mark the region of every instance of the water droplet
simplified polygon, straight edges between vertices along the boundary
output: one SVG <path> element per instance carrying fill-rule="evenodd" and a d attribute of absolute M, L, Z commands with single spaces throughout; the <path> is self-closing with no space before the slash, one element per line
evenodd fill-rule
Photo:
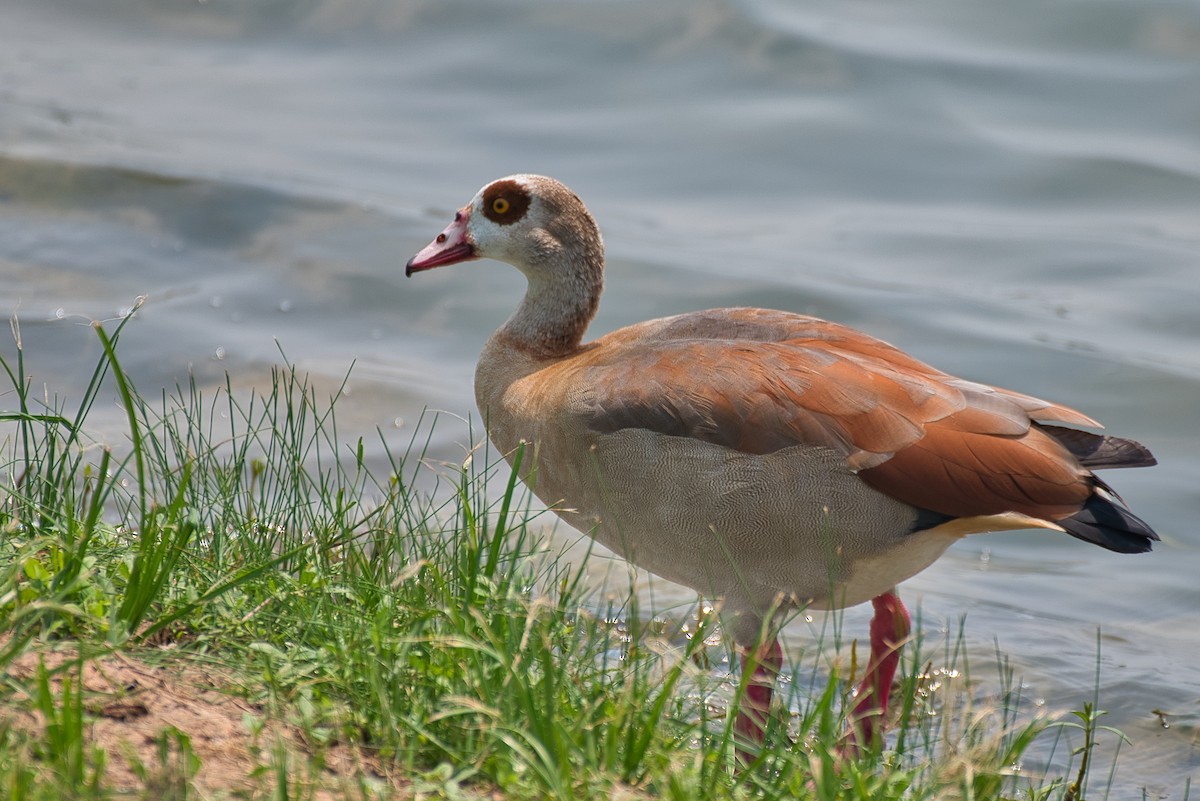
<path fill-rule="evenodd" d="M 216 360 L 223 360 L 226 355 L 226 349 L 223 347 L 219 347 L 214 351 L 213 358 Z"/>

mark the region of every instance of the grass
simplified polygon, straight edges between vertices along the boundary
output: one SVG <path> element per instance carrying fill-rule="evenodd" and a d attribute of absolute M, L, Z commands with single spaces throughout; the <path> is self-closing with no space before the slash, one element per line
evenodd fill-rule
<path fill-rule="evenodd" d="M 104 349 L 81 399 L 70 408 L 33 398 L 17 327 L 15 356 L 3 362 L 9 386 L 1 396 L 0 629 L 0 788 L 8 799 L 111 798 L 469 798 L 1083 799 L 1097 738 L 1107 736 L 1094 705 L 1077 712 L 1077 724 L 1034 716 L 1001 656 L 998 680 L 972 681 L 959 635 L 936 649 L 916 641 L 907 657 L 888 746 L 853 763 L 835 756 L 856 664 L 846 669 L 836 649 L 818 648 L 791 666 L 783 686 L 788 710 L 774 719 L 760 760 L 745 771 L 733 770 L 731 723 L 738 679 L 708 666 L 725 648 L 711 616 L 671 622 L 645 616 L 632 592 L 600 594 L 586 582 L 586 568 L 547 550 L 537 533 L 545 525 L 497 456 L 481 445 L 458 465 L 432 465 L 424 458 L 431 422 L 423 423 L 401 452 L 388 440 L 342 439 L 334 412 L 338 397 L 322 399 L 293 367 L 279 367 L 269 390 L 244 398 L 187 385 L 148 399 L 132 387 L 119 362 L 123 324 L 95 331 Z M 89 438 L 86 418 L 107 386 L 126 411 L 127 440 L 114 447 Z M 1060 755 L 1061 774 L 1040 774 L 1030 766 L 1051 752 Z"/>

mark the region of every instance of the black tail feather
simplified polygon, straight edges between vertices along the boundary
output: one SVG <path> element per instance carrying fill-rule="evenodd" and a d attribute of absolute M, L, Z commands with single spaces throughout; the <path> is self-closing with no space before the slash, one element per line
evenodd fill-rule
<path fill-rule="evenodd" d="M 1120 500 L 1100 484 L 1079 512 L 1068 518 L 1056 521 L 1066 532 L 1078 538 L 1119 553 L 1142 553 L 1151 551 L 1151 543 L 1160 539 L 1151 527 L 1126 508 Z"/>
<path fill-rule="evenodd" d="M 1051 425 L 1040 425 L 1041 429 L 1053 437 L 1077 458 L 1083 466 L 1093 469 L 1154 466 L 1157 462 L 1155 458 L 1147 448 L 1134 440 L 1105 435 L 1101 435 L 1081 430 Z"/>

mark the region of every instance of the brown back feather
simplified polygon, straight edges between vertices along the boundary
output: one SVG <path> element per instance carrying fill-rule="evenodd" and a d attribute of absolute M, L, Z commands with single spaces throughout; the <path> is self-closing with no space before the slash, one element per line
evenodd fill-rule
<path fill-rule="evenodd" d="M 958 379 L 933 368 L 883 342 L 843 326 L 809 317 L 758 309 L 721 309 L 660 320 L 624 329 L 597 341 L 582 357 L 578 413 L 585 414 L 589 427 L 602 434 L 632 427 L 713 443 L 746 453 L 764 454 L 800 444 L 834 449 L 873 488 L 912 505 L 956 517 L 1017 512 L 1053 521 L 1077 513 L 1091 493 L 1088 466 L 1110 466 L 1121 447 L 1097 447 L 1079 460 L 1085 439 L 1059 434 L 1070 429 L 1035 425 L 1034 420 L 1095 424 L 1077 411 L 1018 393 Z"/>

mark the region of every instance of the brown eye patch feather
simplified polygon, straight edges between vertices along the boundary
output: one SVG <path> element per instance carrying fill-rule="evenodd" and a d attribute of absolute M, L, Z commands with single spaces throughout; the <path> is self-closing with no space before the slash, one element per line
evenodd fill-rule
<path fill-rule="evenodd" d="M 488 219 L 500 225 L 510 225 L 521 219 L 527 211 L 531 202 L 531 195 L 521 184 L 513 180 L 501 180 L 493 183 L 486 188 L 483 195 L 482 211 Z"/>

